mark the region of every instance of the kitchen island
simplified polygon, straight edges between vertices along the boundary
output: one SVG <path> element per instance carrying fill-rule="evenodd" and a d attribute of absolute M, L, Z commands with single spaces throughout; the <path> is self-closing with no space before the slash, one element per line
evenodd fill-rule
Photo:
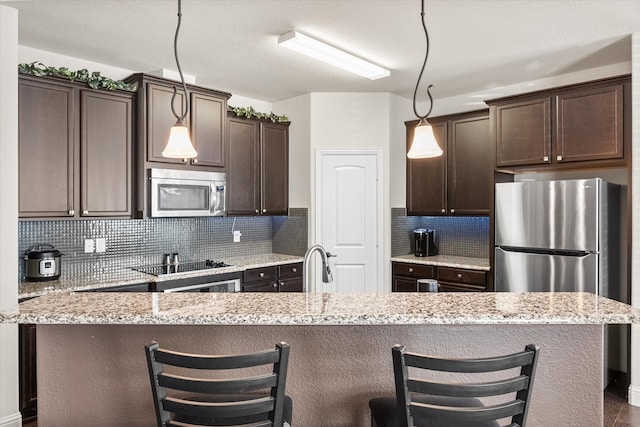
<path fill-rule="evenodd" d="M 164 347 L 204 353 L 236 353 L 271 347 L 281 340 L 292 345 L 286 391 L 294 400 L 293 422 L 297 427 L 369 426 L 368 399 L 394 393 L 390 347 L 399 342 L 413 351 L 456 357 L 485 356 L 518 351 L 531 342 L 541 349 L 528 426 L 602 426 L 603 411 L 603 330 L 606 323 L 640 323 L 640 312 L 624 304 L 586 293 L 364 294 L 246 294 L 70 293 L 48 295 L 21 303 L 18 312 L 0 313 L 0 322 L 38 323 L 38 426 L 80 425 L 107 426 L 115 425 L 154 426 L 153 408 L 143 345 L 154 339 Z"/>

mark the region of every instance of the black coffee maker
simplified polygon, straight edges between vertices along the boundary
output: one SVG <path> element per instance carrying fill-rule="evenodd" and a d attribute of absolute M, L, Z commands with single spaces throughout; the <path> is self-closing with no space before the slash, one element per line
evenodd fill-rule
<path fill-rule="evenodd" d="M 414 241 L 415 247 L 414 256 L 419 257 L 432 256 L 437 254 L 437 250 L 435 246 L 435 230 L 419 229 L 414 229 Z"/>

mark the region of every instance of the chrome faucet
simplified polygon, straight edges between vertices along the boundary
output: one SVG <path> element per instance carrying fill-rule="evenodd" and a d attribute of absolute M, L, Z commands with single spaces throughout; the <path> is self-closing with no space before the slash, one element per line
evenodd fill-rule
<path fill-rule="evenodd" d="M 320 245 L 314 245 L 309 248 L 306 252 L 304 257 L 303 266 L 303 289 L 306 293 L 310 290 L 307 288 L 308 276 L 308 263 L 310 259 L 313 252 L 317 251 L 320 253 L 322 260 L 322 279 L 323 283 L 329 283 L 333 281 L 331 270 L 328 261 L 328 259 L 333 256 L 333 257 L 337 256 L 325 251 L 325 249 Z"/>

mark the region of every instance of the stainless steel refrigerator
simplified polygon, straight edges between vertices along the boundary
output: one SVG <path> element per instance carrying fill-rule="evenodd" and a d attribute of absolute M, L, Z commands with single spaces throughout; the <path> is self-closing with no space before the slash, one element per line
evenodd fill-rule
<path fill-rule="evenodd" d="M 618 299 L 620 266 L 619 259 L 619 186 L 595 178 L 591 179 L 497 183 L 495 190 L 495 272 L 494 283 L 496 291 L 525 292 L 584 291 Z"/>

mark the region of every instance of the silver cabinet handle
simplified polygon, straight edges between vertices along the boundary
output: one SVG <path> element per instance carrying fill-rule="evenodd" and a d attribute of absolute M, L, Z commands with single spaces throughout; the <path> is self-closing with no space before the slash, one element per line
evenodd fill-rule
<path fill-rule="evenodd" d="M 68 211 L 69 215 L 74 215 L 75 213 L 75 211 L 74 210 L 70 210 Z"/>
<path fill-rule="evenodd" d="M 263 208 L 262 213 L 266 213 L 267 211 L 268 210 L 264 209 Z"/>
<path fill-rule="evenodd" d="M 294 273 L 298 272 L 297 271 L 297 268 L 292 268 L 291 272 L 292 271 Z"/>
<path fill-rule="evenodd" d="M 255 209 L 255 213 L 258 214 L 259 212 L 259 210 L 257 209 Z"/>
<path fill-rule="evenodd" d="M 409 273 L 411 273 L 415 270 L 412 268 L 410 268 L 408 269 Z"/>
<path fill-rule="evenodd" d="M 278 287 L 278 284 L 277 283 L 273 283 L 273 287 L 276 288 Z"/>
<path fill-rule="evenodd" d="M 280 284 L 281 287 L 284 287 L 285 286 L 285 282 L 283 281 L 281 281 Z"/>
<path fill-rule="evenodd" d="M 88 215 L 89 213 L 89 211 L 85 210 L 83 210 L 83 215 Z"/>
<path fill-rule="evenodd" d="M 191 161 L 195 164 L 199 163 L 198 162 L 198 159 L 194 159 Z"/>
<path fill-rule="evenodd" d="M 445 213 L 447 211 L 444 209 L 445 208 L 441 209 L 441 213 Z"/>
<path fill-rule="evenodd" d="M 455 213 L 455 209 L 451 209 L 450 212 L 450 213 L 454 214 L 452 213 Z"/>
<path fill-rule="evenodd" d="M 265 276 L 265 275 L 262 271 L 259 275 L 260 278 L 261 276 L 261 278 Z"/>
<path fill-rule="evenodd" d="M 549 161 L 549 157 L 548 156 L 544 156 L 543 159 L 544 162 L 548 162 Z"/>
<path fill-rule="evenodd" d="M 563 156 L 559 156 L 561 155 L 557 156 L 557 160 L 559 161 L 562 161 L 563 160 Z"/>
<path fill-rule="evenodd" d="M 458 279 L 461 279 L 463 277 L 461 273 L 458 273 L 457 276 Z"/>

